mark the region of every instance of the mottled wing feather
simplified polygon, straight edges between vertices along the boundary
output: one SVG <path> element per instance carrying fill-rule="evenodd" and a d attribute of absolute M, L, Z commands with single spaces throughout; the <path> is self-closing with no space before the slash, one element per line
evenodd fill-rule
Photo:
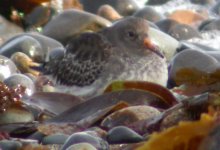
<path fill-rule="evenodd" d="M 66 54 L 62 60 L 53 65 L 54 68 L 52 72 L 53 77 L 55 77 L 57 82 L 64 85 L 73 86 L 71 85 L 83 86 L 92 84 L 101 74 L 103 70 L 103 69 L 108 61 L 109 55 L 110 57 L 111 46 L 102 36 L 96 33 L 84 33 L 79 36 L 71 41 L 69 43 L 66 48 L 67 48 Z"/>

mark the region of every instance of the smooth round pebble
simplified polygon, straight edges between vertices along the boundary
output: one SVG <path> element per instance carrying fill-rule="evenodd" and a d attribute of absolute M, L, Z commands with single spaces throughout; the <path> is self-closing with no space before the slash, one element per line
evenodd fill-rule
<path fill-rule="evenodd" d="M 170 69 L 169 76 L 170 80 L 174 81 L 176 74 L 180 69 L 186 68 L 197 69 L 197 70 L 210 73 L 214 71 L 218 68 L 220 67 L 219 64 L 218 60 L 202 51 L 189 49 L 178 53 L 174 57 L 171 61 L 170 64 Z"/>
<path fill-rule="evenodd" d="M 186 40 L 194 38 L 201 38 L 201 34 L 198 32 L 200 31 L 198 31 L 192 27 L 188 25 L 182 24 L 179 24 L 175 25 L 172 27 L 171 28 L 168 32 L 168 34 L 175 38 L 176 39 L 180 41 L 182 40 Z"/>
<path fill-rule="evenodd" d="M 64 134 L 62 134 L 56 133 L 58 134 L 49 135 L 43 138 L 42 143 L 43 144 L 45 145 L 50 144 L 64 144 L 64 143 L 67 139 L 69 136 Z"/>
<path fill-rule="evenodd" d="M 108 5 L 104 5 L 100 6 L 100 7 L 97 12 L 98 15 L 102 17 L 108 19 L 106 20 L 114 21 L 122 18 L 122 17 L 112 6 Z"/>
<path fill-rule="evenodd" d="M 22 74 L 14 74 L 12 75 L 3 81 L 6 85 L 12 88 L 13 88 L 19 85 L 23 86 L 27 89 L 25 89 L 25 94 L 29 96 L 33 94 L 35 91 L 35 85 L 33 81 L 28 77 Z"/>
<path fill-rule="evenodd" d="M 174 26 L 180 23 L 178 23 L 178 22 L 172 19 L 167 19 L 169 18 L 165 19 L 159 21 L 155 23 L 159 28 L 160 30 L 166 33 L 168 33 L 169 30 Z"/>
<path fill-rule="evenodd" d="M 116 9 L 117 12 L 123 16 L 127 16 L 131 15 L 136 11 L 140 8 L 139 7 L 136 2 L 135 0 L 92 0 L 94 1 L 88 0 L 80 0 L 80 1 L 83 5 L 84 10 L 90 12 L 91 12 L 95 14 L 100 6 L 106 4 L 110 5 L 111 6 L 115 9 Z"/>
<path fill-rule="evenodd" d="M 5 111 L 2 113 L 0 113 L 0 124 L 14 123 L 25 122 L 32 122 L 34 120 L 34 116 L 33 115 L 30 111 L 25 108 L 19 107 L 11 107 L 9 108 Z"/>
<path fill-rule="evenodd" d="M 56 16 L 44 26 L 43 31 L 43 35 L 50 37 L 59 41 L 64 44 L 67 43 L 70 38 L 76 34 L 90 30 L 93 31 L 98 31 L 103 28 L 111 25 L 112 23 L 108 20 L 104 18 L 94 14 L 83 11 L 72 9 L 68 9 L 70 10 L 65 10 Z"/>
<path fill-rule="evenodd" d="M 94 146 L 88 143 L 78 143 L 80 144 L 76 144 L 72 145 L 65 150 L 97 150 Z"/>
<path fill-rule="evenodd" d="M 74 144 L 83 143 L 89 143 L 95 147 L 96 148 L 102 150 L 108 150 L 108 146 L 109 147 L 107 142 L 106 142 L 100 138 L 95 136 L 93 136 L 84 132 L 78 132 L 73 134 L 67 139 L 63 145 L 62 149 L 60 150 L 65 150 L 70 146 Z"/>
<path fill-rule="evenodd" d="M 116 127 L 115 127 L 108 131 L 106 139 L 107 139 L 108 143 L 113 144 L 118 144 L 131 143 L 135 143 L 143 141 L 143 137 L 131 129 L 127 127 L 123 126 L 118 126 Z"/>
<path fill-rule="evenodd" d="M 4 56 L 0 55 L 0 81 L 4 81 L 5 79 L 9 77 L 13 74 L 18 73 L 18 70 L 16 66 L 13 61 L 8 58 Z"/>
<path fill-rule="evenodd" d="M 21 148 L 22 146 L 22 144 L 20 142 L 16 141 L 5 140 L 1 140 L 0 143 L 0 149 L 3 150 L 16 150 Z"/>
<path fill-rule="evenodd" d="M 161 20 L 164 19 L 164 16 L 158 12 L 152 7 L 148 6 L 145 6 L 145 7 L 137 11 L 133 14 L 133 16 L 142 18 L 152 22 L 156 22 Z"/>
<path fill-rule="evenodd" d="M 55 40 L 51 38 L 35 33 L 25 33 L 13 37 L 4 43 L 0 48 L 0 54 L 6 56 L 6 57 L 10 57 L 16 52 L 21 52 L 29 56 L 33 61 L 40 62 L 45 62 L 45 60 L 48 56 L 49 51 L 50 51 L 55 48 L 62 48 L 63 46 L 62 44 Z"/>
<path fill-rule="evenodd" d="M 64 55 L 65 51 L 65 49 L 60 48 L 56 48 L 58 49 L 55 49 L 49 52 L 49 60 L 56 59 L 62 59 Z"/>
<path fill-rule="evenodd" d="M 32 134 L 27 138 L 30 139 L 36 140 L 40 142 L 42 141 L 42 140 L 45 136 L 43 133 L 36 131 L 36 132 Z"/>

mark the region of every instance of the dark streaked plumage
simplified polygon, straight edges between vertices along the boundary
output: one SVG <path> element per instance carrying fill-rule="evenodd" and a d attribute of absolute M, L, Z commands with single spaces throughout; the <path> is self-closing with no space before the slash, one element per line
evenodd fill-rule
<path fill-rule="evenodd" d="M 51 73 L 56 79 L 60 84 L 62 84 L 70 86 L 74 85 L 79 86 L 84 86 L 92 84 L 99 76 L 103 69 L 103 68 L 108 60 L 111 52 L 111 47 L 110 43 L 106 40 L 105 41 L 104 37 L 99 34 L 95 33 L 85 33 L 78 35 L 72 39 L 68 43 L 66 47 L 66 53 L 62 59 L 58 60 L 54 60 L 46 65 L 47 73 Z"/>
<path fill-rule="evenodd" d="M 55 59 L 47 63 L 45 66 L 46 73 L 51 74 L 57 83 L 62 86 L 61 89 L 68 89 L 72 94 L 81 95 L 88 95 L 93 96 L 98 93 L 112 81 L 115 80 L 142 80 L 155 82 L 166 86 L 167 76 L 167 66 L 166 61 L 158 49 L 151 41 L 148 35 L 148 23 L 144 19 L 132 17 L 128 17 L 128 18 L 118 21 L 110 27 L 103 30 L 97 33 L 83 33 L 74 37 L 73 39 L 69 41 L 66 47 L 66 52 L 63 58 L 59 59 Z M 66 88 L 61 85 L 66 85 L 72 88 Z"/>

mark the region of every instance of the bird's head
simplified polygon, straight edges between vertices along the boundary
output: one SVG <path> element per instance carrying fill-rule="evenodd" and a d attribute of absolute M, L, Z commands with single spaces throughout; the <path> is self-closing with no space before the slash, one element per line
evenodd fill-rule
<path fill-rule="evenodd" d="M 147 21 L 143 19 L 134 17 L 128 17 L 114 23 L 109 29 L 106 29 L 109 31 L 107 35 L 109 39 L 114 45 L 119 47 L 122 51 L 124 51 L 128 53 L 132 53 L 140 56 L 147 55 L 153 52 L 154 53 L 161 57 L 164 57 L 157 46 L 153 44 L 153 43 L 150 38 L 148 33 L 149 29 L 149 26 Z"/>

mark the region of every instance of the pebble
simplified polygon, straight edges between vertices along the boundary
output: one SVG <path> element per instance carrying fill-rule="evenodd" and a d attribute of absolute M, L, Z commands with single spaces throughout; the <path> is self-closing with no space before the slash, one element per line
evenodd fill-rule
<path fill-rule="evenodd" d="M 217 3 L 213 5 L 211 9 L 210 10 L 217 15 L 220 15 L 220 1 L 217 1 Z"/>
<path fill-rule="evenodd" d="M 122 18 L 122 17 L 112 6 L 108 5 L 104 5 L 100 6 L 100 7 L 97 12 L 98 15 L 104 18 L 106 18 L 106 19 L 111 21 L 115 21 Z"/>
<path fill-rule="evenodd" d="M 47 59 L 49 51 L 56 48 L 63 48 L 63 45 L 57 41 L 48 37 L 35 33 L 25 33 L 16 36 L 10 39 L 2 45 L 1 44 L 0 50 L 0 54 L 6 56 L 6 57 L 10 57 L 16 52 L 22 52 L 30 57 L 33 61 L 40 62 L 45 62 Z"/>
<path fill-rule="evenodd" d="M 7 140 L 1 140 L 0 143 L 0 149 L 3 150 L 16 150 L 21 148 L 22 146 L 22 144 L 20 142 Z"/>
<path fill-rule="evenodd" d="M 142 18 L 152 22 L 156 22 L 161 20 L 164 19 L 164 16 L 158 12 L 152 7 L 148 6 L 145 6 L 145 7 L 137 11 L 133 14 L 133 16 Z"/>
<path fill-rule="evenodd" d="M 198 13 L 194 11 L 190 10 L 186 10 L 182 9 L 184 10 L 177 10 L 171 13 L 168 17 L 171 19 L 175 20 L 180 23 L 194 26 L 200 23 L 206 19 L 208 18 L 205 15 L 205 14 Z"/>
<path fill-rule="evenodd" d="M 105 141 L 98 137 L 93 136 L 84 132 L 78 132 L 80 133 L 75 133 L 73 134 L 67 139 L 63 145 L 62 149 L 60 150 L 65 150 L 69 147 L 74 144 L 83 143 L 90 143 L 92 145 L 96 148 L 102 150 L 108 150 L 108 145 Z"/>
<path fill-rule="evenodd" d="M 65 140 L 66 141 L 69 136 L 64 134 L 60 134 L 59 133 L 55 134 L 46 136 L 42 139 L 42 144 L 46 145 L 49 144 L 58 144 L 59 145 L 64 144 Z"/>
<path fill-rule="evenodd" d="M 189 49 L 178 53 L 178 54 L 174 56 L 170 63 L 170 70 L 169 75 L 170 73 L 170 79 L 174 79 L 177 72 L 179 70 L 183 68 L 190 68 L 199 70 L 205 72 L 210 72 L 210 73 L 216 70 L 217 67 L 218 69 L 219 64 L 218 64 L 219 62 L 213 57 L 209 55 L 202 51 Z"/>
<path fill-rule="evenodd" d="M 88 0 L 80 0 L 80 1 L 83 5 L 84 10 L 92 13 L 96 14 L 96 13 L 98 9 L 101 5 L 107 4 L 111 6 L 115 9 L 116 9 L 117 12 L 119 12 L 119 14 L 123 16 L 127 16 L 131 15 L 136 11 L 140 8 L 139 7 L 135 0 L 92 0 L 94 1 Z"/>
<path fill-rule="evenodd" d="M 97 150 L 94 146 L 88 143 L 80 143 L 78 144 L 74 144 L 67 148 L 66 150 Z"/>
<path fill-rule="evenodd" d="M 174 25 L 173 28 L 172 26 L 168 32 L 169 36 L 170 35 L 179 41 L 184 40 L 186 40 L 194 38 L 202 38 L 200 33 L 199 32 L 199 31 L 188 25 L 184 24 L 176 24 L 178 25 Z"/>
<path fill-rule="evenodd" d="M 137 133 L 131 129 L 127 127 L 123 126 L 118 126 L 116 127 L 115 127 L 108 131 L 106 139 L 107 139 L 108 143 L 113 144 L 118 144 L 131 143 L 135 143 L 143 141 L 143 137 L 141 136 Z"/>
<path fill-rule="evenodd" d="M 7 78 L 11 76 L 11 75 L 19 72 L 16 66 L 13 61 L 12 61 L 8 58 L 2 55 L 0 55 L 0 81 L 3 81 Z"/>
<path fill-rule="evenodd" d="M 168 33 L 169 30 L 174 26 L 180 24 L 178 22 L 172 19 L 170 19 L 166 18 L 168 19 L 163 19 L 155 23 L 159 28 L 160 30 L 166 33 Z"/>
<path fill-rule="evenodd" d="M 34 119 L 34 117 L 32 113 L 25 108 L 19 107 L 12 107 L 8 108 L 5 112 L 1 113 L 0 114 L 0 124 L 16 123 L 23 122 L 32 122 Z"/>
<path fill-rule="evenodd" d="M 75 35 L 75 34 L 87 31 L 97 31 L 103 28 L 111 25 L 111 22 L 104 18 L 97 15 L 82 11 L 71 9 L 68 10 L 65 10 L 56 16 L 50 21 L 47 23 L 43 29 L 43 35 L 48 36 L 59 41 L 64 44 L 67 43 L 68 39 Z"/>
<path fill-rule="evenodd" d="M 26 88 L 25 90 L 25 94 L 29 96 L 33 94 L 35 91 L 35 85 L 33 81 L 28 77 L 22 74 L 14 74 L 4 80 L 4 83 L 8 86 L 12 88 L 16 87 L 16 86 L 20 85 Z"/>

